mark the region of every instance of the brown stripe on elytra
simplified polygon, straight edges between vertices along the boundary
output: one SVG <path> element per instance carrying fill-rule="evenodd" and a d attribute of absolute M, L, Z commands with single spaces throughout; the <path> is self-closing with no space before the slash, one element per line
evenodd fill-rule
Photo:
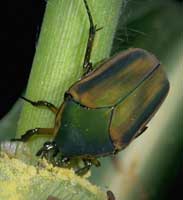
<path fill-rule="evenodd" d="M 118 55 L 102 65 L 99 69 L 94 72 L 94 73 L 78 82 L 69 89 L 70 94 L 71 93 L 75 100 L 87 106 L 87 107 L 94 108 L 110 106 L 114 105 L 120 98 L 126 97 L 130 91 L 144 79 L 159 63 L 155 57 L 143 50 L 136 49 L 132 51 L 127 51 L 127 53 L 122 53 Z"/>
<path fill-rule="evenodd" d="M 93 74 L 91 73 L 89 77 L 84 78 L 73 86 L 76 86 L 74 87 L 77 91 L 79 95 L 86 92 L 86 90 L 89 90 L 94 87 L 103 80 L 105 81 L 105 80 L 115 76 L 115 74 L 119 73 L 120 70 L 125 68 L 127 67 L 136 60 L 139 59 L 139 55 L 143 53 L 141 52 L 135 51 L 137 52 L 133 52 L 133 54 L 128 53 L 127 55 L 125 52 L 125 56 L 122 54 L 120 54 L 115 57 L 111 59 L 110 59 L 100 66 Z M 126 62 L 121 63 L 122 58 Z"/>
<path fill-rule="evenodd" d="M 113 116 L 113 120 L 111 124 L 110 131 L 111 136 L 113 143 L 117 149 L 121 149 L 128 145 L 135 135 L 137 133 L 144 123 L 149 121 L 149 118 L 151 118 L 157 110 L 160 105 L 165 97 L 167 93 L 169 88 L 169 84 L 163 71 L 162 68 L 158 68 L 150 77 L 127 98 L 120 104 L 116 107 Z"/>

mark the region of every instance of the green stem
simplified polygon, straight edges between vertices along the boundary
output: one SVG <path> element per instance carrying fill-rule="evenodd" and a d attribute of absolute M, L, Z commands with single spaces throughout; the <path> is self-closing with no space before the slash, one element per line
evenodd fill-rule
<path fill-rule="evenodd" d="M 63 100 L 64 92 L 77 80 L 81 77 L 82 71 L 82 65 L 85 52 L 88 35 L 89 23 L 86 11 L 82 0 L 64 0 L 48 0 L 43 23 L 38 44 L 36 49 L 36 53 L 25 96 L 30 99 L 35 101 L 40 100 L 45 100 L 51 102 L 59 107 Z M 93 48 L 91 60 L 94 64 L 109 56 L 111 49 L 114 35 L 120 13 L 120 11 L 122 0 L 99 0 L 101 1 L 87 0 L 95 23 L 98 27 L 102 27 L 104 28 L 97 33 Z M 27 130 L 37 127 L 54 127 L 54 115 L 47 110 L 34 107 L 25 102 L 23 108 L 18 125 L 17 133 L 16 137 L 20 137 Z M 28 143 L 32 153 L 35 154 L 45 141 L 51 139 L 51 137 L 34 136 Z"/>
<path fill-rule="evenodd" d="M 82 73 L 82 65 L 85 52 L 88 35 L 89 23 L 84 5 L 82 0 L 48 0 L 46 10 L 33 64 L 25 96 L 33 101 L 44 100 L 51 102 L 58 107 L 62 104 L 64 93 L 71 85 L 81 77 Z M 26 144 L 21 144 L 16 149 L 16 156 L 19 160 L 6 160 L 6 158 L 0 158 L 0 171 L 1 177 L 6 177 L 1 181 L 7 185 L 0 195 L 4 199 L 12 199 L 12 196 L 18 199 L 46 199 L 49 195 L 67 200 L 77 199 L 102 200 L 107 199 L 106 194 L 85 180 L 75 175 L 71 170 L 52 168 L 49 167 L 42 171 L 39 166 L 35 167 L 22 163 L 20 160 L 24 160 L 31 158 L 32 162 L 25 162 L 29 164 L 35 162 L 35 154 L 45 140 L 51 140 L 51 137 L 35 136 Z M 94 23 L 99 27 L 104 27 L 97 34 L 93 48 L 91 60 L 94 64 L 109 56 L 111 49 L 114 35 L 120 13 L 122 0 L 99 0 L 101 1 L 88 0 L 92 15 L 94 19 Z M 16 137 L 20 137 L 26 130 L 38 127 L 54 127 L 54 115 L 47 110 L 36 108 L 25 102 L 23 108 L 18 125 L 17 133 Z M 24 145 L 29 148 L 23 148 Z"/>

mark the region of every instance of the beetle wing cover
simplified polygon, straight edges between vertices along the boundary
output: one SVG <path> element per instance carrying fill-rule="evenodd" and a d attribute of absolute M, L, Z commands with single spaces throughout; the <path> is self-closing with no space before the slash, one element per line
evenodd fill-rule
<path fill-rule="evenodd" d="M 118 149 L 122 149 L 130 143 L 132 139 L 136 137 L 141 131 L 157 110 L 166 96 L 169 89 L 169 83 L 164 72 L 161 67 L 158 67 L 145 81 L 130 94 L 127 98 L 122 101 L 114 108 L 113 112 L 112 121 L 110 127 L 110 135 L 112 139 L 114 146 Z"/>
<path fill-rule="evenodd" d="M 125 51 L 118 54 L 106 61 L 94 71 L 77 82 L 70 88 L 68 92 L 72 95 L 75 101 L 90 108 L 111 107 L 115 105 L 123 99 L 124 99 L 149 76 L 155 68 L 159 65 L 159 61 L 151 54 L 144 50 L 140 49 L 132 49 Z"/>

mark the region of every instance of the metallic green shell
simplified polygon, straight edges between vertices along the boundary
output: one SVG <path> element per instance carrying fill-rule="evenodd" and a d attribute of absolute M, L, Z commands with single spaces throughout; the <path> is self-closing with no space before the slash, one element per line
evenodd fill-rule
<path fill-rule="evenodd" d="M 61 117 L 61 127 L 55 139 L 56 142 L 63 154 L 69 156 L 76 156 L 93 155 L 97 156 L 110 154 L 117 150 L 121 150 L 130 143 L 132 139 L 136 137 L 140 133 L 159 107 L 166 96 L 169 89 L 169 82 L 158 60 L 153 55 L 146 51 L 141 49 L 131 49 L 120 53 L 106 61 L 94 71 L 74 84 L 67 92 L 72 98 L 65 101 L 63 105 Z"/>
<path fill-rule="evenodd" d="M 75 102 L 71 100 L 66 100 L 63 105 L 63 109 L 61 122 L 61 126 L 59 132 L 56 137 L 55 140 L 56 143 L 63 155 L 68 157 L 86 155 L 90 156 L 91 155 L 104 155 L 108 152 L 112 152 L 114 150 L 114 146 L 110 140 L 109 129 L 111 109 L 107 108 L 99 109 L 88 109 L 81 106 Z"/>

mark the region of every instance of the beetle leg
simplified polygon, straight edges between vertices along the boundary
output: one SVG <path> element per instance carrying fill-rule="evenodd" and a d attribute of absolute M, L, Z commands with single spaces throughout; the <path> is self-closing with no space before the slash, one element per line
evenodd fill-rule
<path fill-rule="evenodd" d="M 45 142 L 43 146 L 36 154 L 36 156 L 46 157 L 49 151 L 53 150 L 54 151 L 52 156 L 55 157 L 59 151 L 55 142 Z"/>
<path fill-rule="evenodd" d="M 25 132 L 27 133 L 23 134 L 20 138 L 11 139 L 11 141 L 19 141 L 26 142 L 34 135 L 38 135 L 36 134 L 43 135 L 54 135 L 54 128 L 34 128 L 36 129 L 32 129 Z"/>
<path fill-rule="evenodd" d="M 91 158 L 90 161 L 91 163 L 97 167 L 100 167 L 101 165 L 99 160 L 95 158 Z"/>
<path fill-rule="evenodd" d="M 52 112 L 56 114 L 58 112 L 58 108 L 51 103 L 46 101 L 33 101 L 28 99 L 24 97 L 21 97 L 22 99 L 28 102 L 32 105 L 36 107 L 41 107 L 42 106 L 47 108 L 52 111 Z"/>
<path fill-rule="evenodd" d="M 83 66 L 84 71 L 83 76 L 87 74 L 94 69 L 93 68 L 91 61 L 90 63 L 90 61 L 91 53 L 92 49 L 95 36 L 96 32 L 102 29 L 102 27 L 97 29 L 97 27 L 98 26 L 94 25 L 93 20 L 88 4 L 86 0 L 83 0 L 84 2 L 87 13 L 89 20 L 90 26 L 89 30 L 89 34 L 87 44 L 85 55 L 84 59 Z"/>
<path fill-rule="evenodd" d="M 91 161 L 89 160 L 87 160 L 83 159 L 84 165 L 85 166 L 75 171 L 76 174 L 81 176 L 87 173 L 91 167 L 92 165 Z"/>
<path fill-rule="evenodd" d="M 94 166 L 99 167 L 100 166 L 100 162 L 95 158 L 85 158 L 87 159 L 83 159 L 84 165 L 86 165 L 82 168 L 78 169 L 75 173 L 81 176 L 82 175 L 86 174 L 88 172 L 92 165 L 96 165 Z"/>

